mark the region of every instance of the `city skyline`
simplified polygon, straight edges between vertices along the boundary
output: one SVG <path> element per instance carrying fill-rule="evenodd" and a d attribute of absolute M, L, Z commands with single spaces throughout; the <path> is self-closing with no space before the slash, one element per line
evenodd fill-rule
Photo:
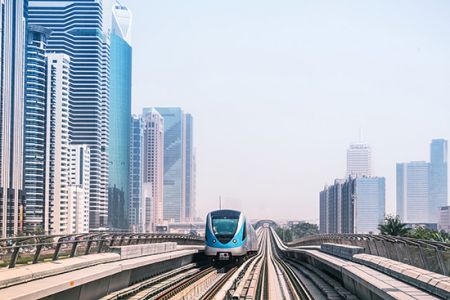
<path fill-rule="evenodd" d="M 134 97 L 133 112 L 138 114 L 144 106 L 180 106 L 196 116 L 196 142 L 198 161 L 197 204 L 201 218 L 210 210 L 217 208 L 220 195 L 224 206 L 244 210 L 250 218 L 266 217 L 317 220 L 319 213 L 317 194 L 324 184 L 342 176 L 346 165 L 345 155 L 348 144 L 358 141 L 360 128 L 364 129 L 364 139 L 371 147 L 373 173 L 386 178 L 386 213 L 395 213 L 395 174 L 397 161 L 428 160 L 428 144 L 431 138 L 450 138 L 450 121 L 448 117 L 450 90 L 447 83 L 450 79 L 450 42 L 440 37 L 450 34 L 450 4 L 431 0 L 425 8 L 419 1 L 409 2 L 407 11 L 401 3 L 386 1 L 363 4 L 357 1 L 350 1 L 344 5 L 321 0 L 314 3 L 286 1 L 279 5 L 262 1 L 214 3 L 203 1 L 188 5 L 180 1 L 173 3 L 130 1 L 124 2 L 134 13 L 134 27 L 149 29 L 133 32 L 135 52 L 133 93 Z M 267 126 L 268 119 L 278 126 Z"/>

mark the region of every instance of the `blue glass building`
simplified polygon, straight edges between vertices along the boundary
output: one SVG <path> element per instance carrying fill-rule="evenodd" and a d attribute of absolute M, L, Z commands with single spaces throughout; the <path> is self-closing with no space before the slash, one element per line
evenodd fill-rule
<path fill-rule="evenodd" d="M 185 190 L 185 216 L 186 220 L 193 220 L 195 217 L 195 175 L 194 156 L 193 123 L 193 119 L 192 115 L 187 113 L 185 116 L 185 125 L 186 129 L 185 131 L 186 135 L 185 158 L 186 179 Z"/>
<path fill-rule="evenodd" d="M 70 57 L 71 80 L 70 87 L 70 108 L 69 127 L 71 143 L 76 145 L 85 144 L 89 146 L 91 152 L 90 183 L 90 211 L 89 218 L 91 230 L 108 226 L 108 183 L 109 161 L 108 155 L 109 131 L 109 42 L 103 31 L 103 6 L 101 1 L 95 0 L 29 0 L 28 13 L 29 24 L 40 25 L 52 30 L 47 43 L 47 51 L 65 54 Z"/>
<path fill-rule="evenodd" d="M 437 222 L 439 218 L 439 208 L 448 205 L 448 156 L 447 152 L 448 144 L 447 140 L 441 139 L 435 139 L 431 141 L 430 150 L 429 187 L 430 214 L 433 222 Z"/>
<path fill-rule="evenodd" d="M 164 119 L 164 181 L 163 204 L 163 214 L 164 220 L 180 222 L 184 220 L 185 212 L 185 186 L 186 182 L 185 171 L 185 142 L 184 113 L 181 108 L 155 108 Z"/>
<path fill-rule="evenodd" d="M 132 69 L 132 49 L 130 43 L 130 36 L 131 14 L 127 7 L 120 4 L 113 5 L 112 22 L 112 28 L 110 50 L 110 82 L 111 86 L 110 93 L 110 121 L 109 131 L 110 135 L 109 150 L 109 159 L 110 163 L 109 174 L 108 203 L 109 220 L 111 228 L 122 229 L 129 229 L 128 212 L 130 203 L 128 190 L 129 184 L 129 146 L 127 142 L 130 140 L 130 124 L 129 120 L 131 113 L 131 91 Z"/>

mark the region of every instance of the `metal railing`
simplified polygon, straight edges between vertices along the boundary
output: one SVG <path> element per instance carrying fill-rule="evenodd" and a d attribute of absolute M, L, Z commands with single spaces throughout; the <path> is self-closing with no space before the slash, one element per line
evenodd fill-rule
<path fill-rule="evenodd" d="M 331 243 L 344 244 L 363 247 L 365 249 L 365 253 L 384 257 L 448 276 L 450 276 L 450 244 L 426 240 L 421 240 L 409 238 L 392 236 L 377 235 L 359 234 L 322 234 L 305 237 L 295 241 L 288 243 L 289 247 L 305 246 L 312 245 L 319 245 L 323 243 Z"/>
<path fill-rule="evenodd" d="M 7 266 L 13 268 L 19 264 L 34 264 L 44 261 L 54 261 L 63 258 L 72 257 L 97 253 L 109 252 L 110 247 L 165 242 L 176 242 L 182 245 L 203 245 L 204 240 L 198 236 L 178 234 L 134 233 L 93 233 L 66 235 L 30 236 L 0 239 L 0 266 Z"/>

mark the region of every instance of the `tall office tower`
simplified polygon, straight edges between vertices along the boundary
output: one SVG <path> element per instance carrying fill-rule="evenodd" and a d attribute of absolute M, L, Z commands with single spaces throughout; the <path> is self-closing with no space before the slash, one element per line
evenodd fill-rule
<path fill-rule="evenodd" d="M 48 228 L 44 228 L 45 218 L 45 210 L 49 208 L 44 205 L 45 183 L 46 127 L 47 72 L 46 44 L 50 31 L 44 27 L 33 25 L 28 26 L 25 74 L 24 145 L 24 188 L 26 195 L 24 215 L 24 231 L 31 233 L 42 233 L 47 232 Z"/>
<path fill-rule="evenodd" d="M 69 227 L 68 234 L 79 233 L 85 233 L 89 232 L 89 195 L 90 183 L 89 185 L 90 177 L 90 148 L 86 145 L 69 145 L 69 165 L 70 169 L 69 176 L 68 192 L 69 196 L 69 210 L 68 221 Z"/>
<path fill-rule="evenodd" d="M 194 158 L 193 123 L 193 119 L 192 115 L 187 113 L 185 116 L 185 127 L 186 139 L 185 137 L 186 144 L 185 149 L 186 153 L 185 166 L 186 173 L 185 196 L 185 219 L 188 221 L 193 221 L 195 217 L 195 187 Z"/>
<path fill-rule="evenodd" d="M 342 186 L 341 219 L 341 233 L 354 233 L 355 210 L 354 203 L 354 197 L 353 192 L 355 189 L 355 179 L 347 179 Z"/>
<path fill-rule="evenodd" d="M 325 234 L 328 233 L 328 188 L 326 185 L 323 190 L 320 192 L 319 197 L 320 201 L 319 206 L 320 215 L 319 213 L 319 230 L 321 234 Z"/>
<path fill-rule="evenodd" d="M 164 120 L 164 186 L 163 209 L 163 215 L 165 220 L 179 222 L 184 220 L 185 212 L 185 192 L 186 178 L 185 163 L 186 155 L 185 120 L 184 113 L 181 108 L 155 108 L 162 116 Z"/>
<path fill-rule="evenodd" d="M 448 176 L 447 149 L 448 145 L 447 140 L 441 139 L 435 139 L 431 141 L 430 150 L 429 189 L 430 212 L 433 223 L 436 223 L 439 219 L 440 207 L 448 206 Z"/>
<path fill-rule="evenodd" d="M 164 120 L 159 112 L 155 109 L 145 109 L 142 116 L 143 126 L 142 162 L 142 178 L 143 184 L 151 183 L 150 195 L 153 202 L 151 206 L 153 210 L 151 217 L 153 219 L 146 219 L 151 215 L 146 213 L 146 218 L 145 222 L 148 230 L 148 228 L 154 228 L 155 225 L 162 223 L 163 219 L 164 176 Z M 148 204 L 146 206 L 146 210 L 150 209 Z"/>
<path fill-rule="evenodd" d="M 131 116 L 131 131 L 129 144 L 130 150 L 129 173 L 130 178 L 129 183 L 130 184 L 129 191 L 130 206 L 128 211 L 129 215 L 130 229 L 134 232 L 144 232 L 142 216 L 142 205 L 141 201 L 142 197 L 142 155 L 141 155 L 143 139 L 143 127 L 141 118 L 137 116 Z"/>
<path fill-rule="evenodd" d="M 345 181 L 340 179 L 336 179 L 334 184 L 330 186 L 326 186 L 324 190 L 320 194 L 320 233 L 341 233 L 341 227 L 342 229 L 341 220 L 342 196 L 342 187 Z"/>
<path fill-rule="evenodd" d="M 46 27 L 52 31 L 47 44 L 47 51 L 67 54 L 70 58 L 70 66 L 72 75 L 70 87 L 70 114 L 69 131 L 72 144 L 88 144 L 91 152 L 90 205 L 90 229 L 100 228 L 108 225 L 108 201 L 107 197 L 109 161 L 108 156 L 109 120 L 109 47 L 107 38 L 103 33 L 103 12 L 101 0 L 51 0 L 29 0 L 28 15 L 29 23 Z"/>
<path fill-rule="evenodd" d="M 69 212 L 69 194 L 68 190 L 69 178 L 69 114 L 70 58 L 64 54 L 52 53 L 47 55 L 47 60 L 48 64 L 47 69 L 46 134 L 45 200 L 45 231 L 54 234 L 61 234 L 69 232 L 68 216 Z"/>
<path fill-rule="evenodd" d="M 385 178 L 379 177 L 362 177 L 354 179 L 355 183 L 354 182 L 353 198 L 354 228 L 353 233 L 370 234 L 378 233 L 378 225 L 383 222 L 385 214 Z"/>
<path fill-rule="evenodd" d="M 0 7 L 0 87 L 1 113 L 0 118 L 1 122 L 0 133 L 1 142 L 0 149 L 0 205 L 1 209 L 0 226 L 2 237 L 15 235 L 23 230 L 23 207 L 25 195 L 23 189 L 23 159 L 24 95 L 24 74 L 26 41 L 25 37 L 27 16 L 27 0 L 2 0 Z"/>
<path fill-rule="evenodd" d="M 347 168 L 346 177 L 350 176 L 355 177 L 361 177 L 365 176 L 370 177 L 371 175 L 371 150 L 369 145 L 360 143 L 355 144 L 351 144 L 347 151 Z"/>
<path fill-rule="evenodd" d="M 429 193 L 429 164 L 426 162 L 410 162 L 408 163 L 398 163 L 396 167 L 396 184 L 397 188 L 396 193 L 396 209 L 398 214 L 403 222 L 408 223 L 425 224 L 432 223 L 433 219 L 430 214 Z"/>
<path fill-rule="evenodd" d="M 110 95 L 110 118 L 112 121 L 109 125 L 110 140 L 109 145 L 109 158 L 110 162 L 109 177 L 108 199 L 109 221 L 111 228 L 124 229 L 129 230 L 128 214 L 129 204 L 129 148 L 128 143 L 130 136 L 131 94 L 132 62 L 131 33 L 131 13 L 126 6 L 117 3 L 113 5 L 112 16 L 111 42 L 110 49 L 110 82 L 111 86 Z"/>

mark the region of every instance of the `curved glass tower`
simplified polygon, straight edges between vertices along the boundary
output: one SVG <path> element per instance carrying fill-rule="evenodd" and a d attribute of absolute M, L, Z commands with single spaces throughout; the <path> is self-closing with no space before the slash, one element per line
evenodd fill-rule
<path fill-rule="evenodd" d="M 46 44 L 51 31 L 41 26 L 31 25 L 28 28 L 28 37 L 27 42 L 25 84 L 25 113 L 24 136 L 24 188 L 26 192 L 26 202 L 24 214 L 24 230 L 28 232 L 37 233 L 42 233 L 45 231 L 44 224 L 45 209 L 44 200 L 45 169 L 46 132 L 42 129 L 46 128 L 46 79 L 47 75 Z"/>
<path fill-rule="evenodd" d="M 110 78 L 111 87 L 110 92 L 110 118 L 111 120 L 109 128 L 110 135 L 109 158 L 110 164 L 109 173 L 108 206 L 110 227 L 116 229 L 129 229 L 128 212 L 130 200 L 128 191 L 129 183 L 129 155 L 130 125 L 131 107 L 132 49 L 130 43 L 131 13 L 126 6 L 124 6 L 117 2 L 113 7 L 112 18 L 112 26 L 110 51 L 110 65 L 111 69 Z"/>

